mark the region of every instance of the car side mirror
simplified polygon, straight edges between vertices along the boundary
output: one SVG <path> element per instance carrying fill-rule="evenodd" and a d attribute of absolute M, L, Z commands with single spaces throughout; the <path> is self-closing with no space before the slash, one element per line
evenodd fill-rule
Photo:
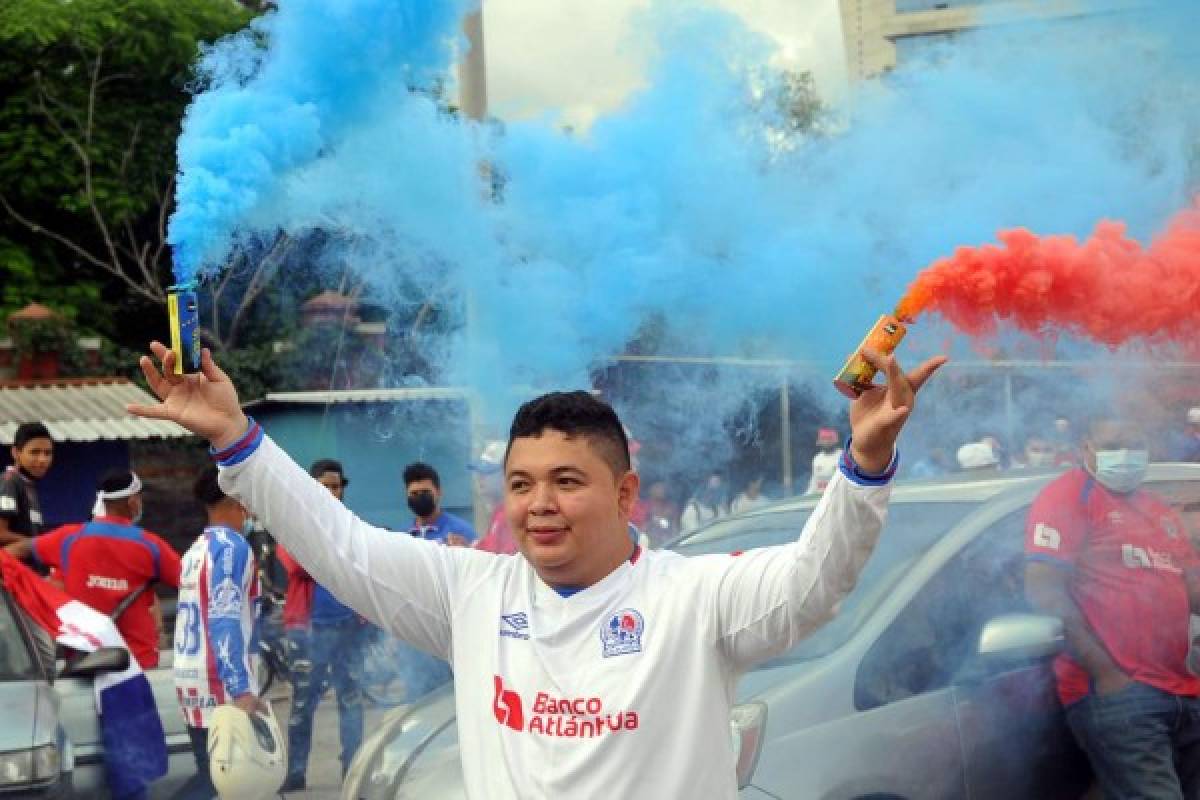
<path fill-rule="evenodd" d="M 96 650 L 66 662 L 59 672 L 58 677 L 62 678 L 83 677 L 93 677 L 100 672 L 116 672 L 123 671 L 130 666 L 130 656 L 127 649 L 120 647 L 102 647 Z"/>
<path fill-rule="evenodd" d="M 1047 659 L 1060 653 L 1065 645 L 1064 627 L 1061 619 L 1049 615 L 1025 613 L 1009 613 L 992 618 L 984 625 L 979 637 L 977 652 L 983 658 L 991 662 L 1016 662 Z"/>

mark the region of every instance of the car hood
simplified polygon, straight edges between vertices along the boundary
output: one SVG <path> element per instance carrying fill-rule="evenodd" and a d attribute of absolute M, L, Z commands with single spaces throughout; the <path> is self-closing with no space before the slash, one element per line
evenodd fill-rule
<path fill-rule="evenodd" d="M 385 714 L 359 749 L 358 754 L 352 762 L 343 785 L 342 798 L 370 798 L 390 796 L 389 786 L 410 767 L 417 756 L 424 758 L 428 744 L 441 732 L 451 728 L 456 714 L 452 681 L 410 706 L 397 708 Z"/>

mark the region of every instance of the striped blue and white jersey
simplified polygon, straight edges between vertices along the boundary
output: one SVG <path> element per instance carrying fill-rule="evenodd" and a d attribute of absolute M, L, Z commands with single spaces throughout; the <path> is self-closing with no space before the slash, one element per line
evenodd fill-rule
<path fill-rule="evenodd" d="M 206 729 L 212 709 L 248 692 L 256 694 L 257 629 L 259 586 L 255 560 L 251 547 L 240 533 L 222 526 L 209 526 L 183 556 L 175 631 L 174 675 L 178 697 L 188 725 Z"/>

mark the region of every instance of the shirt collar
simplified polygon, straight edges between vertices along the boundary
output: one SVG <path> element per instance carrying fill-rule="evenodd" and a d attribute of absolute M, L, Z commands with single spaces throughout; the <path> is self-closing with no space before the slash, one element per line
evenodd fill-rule
<path fill-rule="evenodd" d="M 421 524 L 415 516 L 410 526 L 410 531 L 415 532 L 422 532 L 440 529 L 443 521 L 446 517 L 445 512 L 439 508 L 432 521 L 426 524 Z"/>
<path fill-rule="evenodd" d="M 93 521 L 98 522 L 129 526 L 133 524 L 131 518 L 118 515 L 111 515 L 106 514 L 93 517 Z"/>

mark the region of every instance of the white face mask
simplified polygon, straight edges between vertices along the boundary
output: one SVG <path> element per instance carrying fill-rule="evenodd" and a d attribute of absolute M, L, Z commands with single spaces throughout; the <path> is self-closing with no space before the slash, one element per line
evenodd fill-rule
<path fill-rule="evenodd" d="M 1144 479 L 1148 464 L 1148 453 L 1145 449 L 1133 450 L 1096 450 L 1095 479 L 1108 489 L 1116 493 L 1128 493 L 1137 489 Z"/>

